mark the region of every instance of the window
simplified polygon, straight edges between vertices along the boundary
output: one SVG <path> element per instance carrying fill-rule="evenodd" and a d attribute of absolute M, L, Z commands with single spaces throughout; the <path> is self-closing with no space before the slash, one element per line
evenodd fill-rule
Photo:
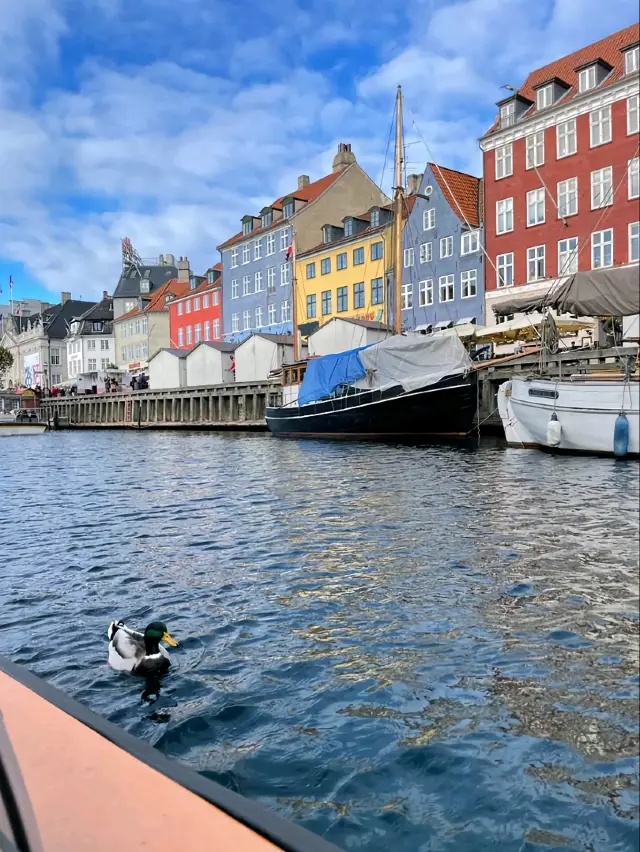
<path fill-rule="evenodd" d="M 378 260 L 383 258 L 384 250 L 384 245 L 383 241 L 379 241 L 371 244 L 371 260 Z"/>
<path fill-rule="evenodd" d="M 183 305 L 180 301 L 177 305 L 177 315 L 180 316 L 183 314 Z"/>
<path fill-rule="evenodd" d="M 250 295 L 251 291 L 251 276 L 246 274 L 243 278 L 243 296 Z"/>
<path fill-rule="evenodd" d="M 629 223 L 629 244 L 628 251 L 629 255 L 628 260 L 632 262 L 640 260 L 640 222 Z"/>
<path fill-rule="evenodd" d="M 325 316 L 332 314 L 332 291 L 327 290 L 322 292 L 321 297 L 321 305 L 322 315 Z"/>
<path fill-rule="evenodd" d="M 210 321 L 205 321 L 204 326 L 204 340 L 206 341 L 210 341 L 211 339 L 211 325 Z"/>
<path fill-rule="evenodd" d="M 328 258 L 323 258 L 321 261 L 321 275 L 331 274 L 331 257 Z"/>
<path fill-rule="evenodd" d="M 219 305 L 220 294 L 220 290 L 216 290 L 213 294 L 213 303 L 214 307 Z"/>
<path fill-rule="evenodd" d="M 95 350 L 96 348 L 96 341 L 94 340 L 90 340 L 87 342 L 87 346 L 88 350 Z"/>
<path fill-rule="evenodd" d="M 590 146 L 593 147 L 611 142 L 612 137 L 611 114 L 611 107 L 607 106 L 590 112 Z"/>
<path fill-rule="evenodd" d="M 353 250 L 353 266 L 364 264 L 365 260 L 364 247 L 361 247 Z"/>
<path fill-rule="evenodd" d="M 128 347 L 125 346 L 121 347 L 121 359 L 123 362 L 128 360 L 127 359 L 127 348 Z"/>
<path fill-rule="evenodd" d="M 201 342 L 202 338 L 202 328 L 201 324 L 196 324 L 195 327 L 195 342 L 197 343 Z"/>
<path fill-rule="evenodd" d="M 640 158 L 636 158 L 629 161 L 628 166 L 628 199 L 634 199 L 640 197 Z"/>
<path fill-rule="evenodd" d="M 535 246 L 527 249 L 527 282 L 545 279 L 545 246 Z"/>
<path fill-rule="evenodd" d="M 289 246 L 291 242 L 289 228 L 280 230 L 280 250 L 286 250 Z"/>
<path fill-rule="evenodd" d="M 255 273 L 254 278 L 254 292 L 259 293 L 257 292 L 262 292 L 264 288 L 263 283 L 263 273 L 260 271 Z"/>
<path fill-rule="evenodd" d="M 248 220 L 250 221 L 243 222 L 242 228 L 242 232 L 245 236 L 246 235 L 250 233 L 252 229 L 252 220 Z"/>
<path fill-rule="evenodd" d="M 591 172 L 591 208 L 596 209 L 611 205 L 613 202 L 613 180 L 612 167 L 610 166 L 599 170 Z"/>
<path fill-rule="evenodd" d="M 638 71 L 640 67 L 640 46 L 635 46 L 625 52 L 624 56 L 625 60 L 625 74 L 631 74 Z"/>
<path fill-rule="evenodd" d="M 496 149 L 495 156 L 495 164 L 496 180 L 504 178 L 513 174 L 513 166 L 512 145 L 510 142 L 509 144 Z"/>
<path fill-rule="evenodd" d="M 135 334 L 138 335 L 141 333 L 141 321 L 136 319 L 135 324 Z"/>
<path fill-rule="evenodd" d="M 287 262 L 281 265 L 281 286 L 284 286 L 290 284 L 290 266 Z"/>
<path fill-rule="evenodd" d="M 592 233 L 591 237 L 592 249 L 592 269 L 594 269 L 613 266 L 613 229 L 604 230 Z"/>
<path fill-rule="evenodd" d="M 429 230 L 435 228 L 435 208 L 431 208 L 423 211 L 423 230 Z"/>
<path fill-rule="evenodd" d="M 263 307 L 259 306 L 255 308 L 255 328 L 261 328 L 263 324 Z"/>
<path fill-rule="evenodd" d="M 442 302 L 454 301 L 454 274 L 443 276 L 439 276 L 439 301 Z"/>
<path fill-rule="evenodd" d="M 185 311 L 187 314 L 191 313 L 192 307 L 191 301 L 189 300 L 188 299 L 185 303 Z"/>
<path fill-rule="evenodd" d="M 209 294 L 205 294 L 204 296 L 203 294 L 203 309 L 208 309 L 210 305 L 210 299 Z"/>
<path fill-rule="evenodd" d="M 267 271 L 267 290 L 269 295 L 274 295 L 276 291 L 275 277 L 276 271 L 276 267 L 270 267 Z"/>
<path fill-rule="evenodd" d="M 496 259 L 497 275 L 497 287 L 500 288 L 514 285 L 514 254 L 511 252 L 504 254 L 498 255 Z"/>
<path fill-rule="evenodd" d="M 433 305 L 433 279 L 428 279 L 419 282 L 419 305 L 422 307 Z"/>
<path fill-rule="evenodd" d="M 371 304 L 374 305 L 383 304 L 384 300 L 384 283 L 382 277 L 372 279 L 371 284 Z"/>
<path fill-rule="evenodd" d="M 262 241 L 257 239 L 254 243 L 254 260 L 262 258 Z"/>
<path fill-rule="evenodd" d="M 221 333 L 220 325 L 220 321 L 219 319 L 215 319 L 213 325 L 213 335 L 215 340 L 216 340 L 220 339 Z"/>
<path fill-rule="evenodd" d="M 344 233 L 345 237 L 352 236 L 353 234 L 353 220 L 350 218 L 345 220 L 344 225 Z"/>
<path fill-rule="evenodd" d="M 359 282 L 353 285 L 353 295 L 354 309 L 361 309 L 365 307 L 365 286 L 364 282 Z"/>
<path fill-rule="evenodd" d="M 243 330 L 249 330 L 251 327 L 251 311 L 247 309 L 243 313 Z"/>
<path fill-rule="evenodd" d="M 471 298 L 477 296 L 477 270 L 472 270 L 461 272 L 461 298 Z"/>
<path fill-rule="evenodd" d="M 558 218 L 564 218 L 578 213 L 578 182 L 577 178 L 571 178 L 557 183 L 558 201 Z"/>
<path fill-rule="evenodd" d="M 597 82 L 596 71 L 596 66 L 594 65 L 584 69 L 579 72 L 579 91 L 584 92 L 595 87 Z"/>
<path fill-rule="evenodd" d="M 102 351 L 107 351 L 109 348 L 109 340 L 103 339 L 100 341 L 101 345 L 100 347 Z"/>
<path fill-rule="evenodd" d="M 544 132 L 540 131 L 532 134 L 526 137 L 526 168 L 529 169 L 540 166 L 544 164 Z"/>
<path fill-rule="evenodd" d="M 545 193 L 544 188 L 540 188 L 527 193 L 527 227 L 544 223 L 545 219 Z"/>
<path fill-rule="evenodd" d="M 502 129 L 511 126 L 515 123 L 515 102 L 511 100 L 511 102 L 500 107 L 500 122 Z"/>
<path fill-rule="evenodd" d="M 344 286 L 337 289 L 337 312 L 344 312 L 348 311 L 348 287 Z"/>
<path fill-rule="evenodd" d="M 276 304 L 268 304 L 268 322 L 270 326 L 276 323 Z"/>
<path fill-rule="evenodd" d="M 415 258 L 414 255 L 414 248 L 408 248 L 404 250 L 404 268 L 413 267 Z"/>
<path fill-rule="evenodd" d="M 286 300 L 281 303 L 281 322 L 286 323 L 291 321 L 291 315 L 290 304 L 289 300 Z"/>
<path fill-rule="evenodd" d="M 235 312 L 232 316 L 232 332 L 238 332 L 239 330 L 239 314 Z"/>
<path fill-rule="evenodd" d="M 192 326 L 188 325 L 186 329 L 186 342 L 188 346 L 192 345 Z"/>
<path fill-rule="evenodd" d="M 60 365 L 60 350 L 51 348 L 51 354 L 50 361 L 52 366 Z M 105 342 L 104 340 L 100 342 Z"/>
<path fill-rule="evenodd" d="M 348 264 L 347 253 L 345 252 L 337 255 L 337 259 L 336 260 L 337 270 L 342 270 L 347 268 Z"/>
<path fill-rule="evenodd" d="M 238 252 L 237 248 L 233 248 L 231 252 L 231 261 L 230 265 L 232 269 L 238 266 Z"/>
<path fill-rule="evenodd" d="M 231 284 L 231 298 L 233 299 L 237 299 L 239 294 L 238 291 L 238 279 L 232 279 Z"/>
<path fill-rule="evenodd" d="M 553 83 L 540 88 L 537 92 L 536 105 L 538 110 L 540 110 L 549 107 L 553 102 Z"/>
<path fill-rule="evenodd" d="M 465 255 L 479 251 L 479 230 L 475 230 L 462 234 L 461 241 L 461 254 Z"/>
<path fill-rule="evenodd" d="M 315 262 L 306 264 L 306 279 L 312 279 L 316 277 L 316 267 Z"/>
<path fill-rule="evenodd" d="M 265 228 L 271 226 L 273 222 L 273 211 L 269 211 L 262 214 L 261 223 L 262 227 Z"/>
<path fill-rule="evenodd" d="M 509 232 L 513 230 L 513 198 L 508 198 L 503 200 L 497 201 L 496 205 L 497 219 L 497 233 L 500 234 Z"/>
<path fill-rule="evenodd" d="M 558 123 L 556 128 L 557 144 L 557 157 L 562 158 L 576 153 L 577 148 L 576 119 L 570 119 L 570 120 Z"/>
<path fill-rule="evenodd" d="M 275 254 L 275 233 L 271 233 L 267 235 L 266 246 L 266 254 L 267 256 Z"/>
<path fill-rule="evenodd" d="M 420 245 L 420 254 L 419 252 L 420 263 L 428 263 L 432 262 L 432 242 L 428 242 Z"/>
<path fill-rule="evenodd" d="M 578 271 L 578 239 L 575 237 L 558 241 L 558 276 L 573 274 Z"/>
<path fill-rule="evenodd" d="M 411 282 L 402 284 L 401 292 L 402 306 L 402 310 L 407 310 L 412 308 L 413 304 L 413 286 Z"/>
<path fill-rule="evenodd" d="M 97 359 L 93 358 L 89 358 L 91 359 L 88 359 L 88 370 L 89 372 L 93 372 L 97 370 Z"/>
<path fill-rule="evenodd" d="M 293 215 L 294 211 L 294 203 L 292 200 L 286 202 L 283 207 L 283 218 L 289 218 Z"/>
<path fill-rule="evenodd" d="M 370 223 L 372 228 L 377 228 L 380 224 L 380 209 L 372 209 L 371 214 Z"/>
<path fill-rule="evenodd" d="M 184 345 L 184 330 L 185 329 L 181 328 L 178 331 L 178 346 L 181 347 Z"/>
<path fill-rule="evenodd" d="M 440 242 L 440 258 L 449 257 L 453 255 L 453 236 L 448 236 L 441 239 Z"/>
<path fill-rule="evenodd" d="M 634 134 L 639 132 L 640 128 L 640 95 L 633 95 L 627 99 L 627 134 Z"/>
<path fill-rule="evenodd" d="M 250 246 L 251 245 L 247 244 L 242 247 L 242 265 L 246 264 L 250 262 Z"/>
<path fill-rule="evenodd" d="M 148 318 L 144 317 L 142 321 L 142 333 L 146 335 L 148 332 Z"/>
<path fill-rule="evenodd" d="M 306 304 L 307 319 L 310 320 L 316 318 L 317 314 L 317 298 L 315 294 L 307 295 Z"/>
<path fill-rule="evenodd" d="M 198 297 L 199 298 L 194 298 L 193 303 L 193 310 L 195 311 L 199 311 L 200 309 L 200 298 Z"/>

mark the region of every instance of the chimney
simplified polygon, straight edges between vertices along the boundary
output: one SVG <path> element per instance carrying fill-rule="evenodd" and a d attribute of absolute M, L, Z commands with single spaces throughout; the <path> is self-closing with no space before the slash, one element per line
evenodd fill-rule
<path fill-rule="evenodd" d="M 104 290 L 103 291 L 103 300 L 108 299 L 109 297 L 108 291 Z"/>
<path fill-rule="evenodd" d="M 61 294 L 61 300 L 62 306 L 71 300 L 71 293 L 69 292 L 64 292 L 64 290 Z"/>
<path fill-rule="evenodd" d="M 183 257 L 181 256 L 178 261 L 177 265 L 178 273 L 178 280 L 182 282 L 189 282 L 191 273 L 189 261 L 187 257 Z"/>
<path fill-rule="evenodd" d="M 298 191 L 310 185 L 310 179 L 308 175 L 300 175 L 298 178 Z"/>
<path fill-rule="evenodd" d="M 163 254 L 160 254 L 158 258 L 158 265 L 165 265 L 165 259 Z"/>
<path fill-rule="evenodd" d="M 333 162 L 333 172 L 341 171 L 356 162 L 356 156 L 351 152 L 351 143 L 340 143 L 338 146 L 338 150 Z"/>
<path fill-rule="evenodd" d="M 175 266 L 175 258 L 173 254 L 169 254 L 165 255 L 165 261 L 166 265 L 173 266 Z"/>
<path fill-rule="evenodd" d="M 418 192 L 424 175 L 423 172 L 419 174 L 412 174 L 407 176 L 407 189 L 409 194 L 414 194 Z"/>

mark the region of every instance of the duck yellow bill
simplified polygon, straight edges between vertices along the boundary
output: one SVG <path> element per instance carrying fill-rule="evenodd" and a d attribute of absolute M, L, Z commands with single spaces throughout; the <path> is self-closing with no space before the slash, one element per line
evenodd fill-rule
<path fill-rule="evenodd" d="M 162 641 L 173 647 L 177 647 L 178 646 L 178 642 L 167 632 L 165 632 L 162 637 Z"/>

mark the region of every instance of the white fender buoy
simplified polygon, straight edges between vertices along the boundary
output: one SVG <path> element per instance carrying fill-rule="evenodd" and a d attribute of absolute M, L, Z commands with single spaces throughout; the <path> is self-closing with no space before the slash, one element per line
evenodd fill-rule
<path fill-rule="evenodd" d="M 547 444 L 551 447 L 556 447 L 560 445 L 562 434 L 562 427 L 555 412 L 553 412 L 547 426 Z"/>

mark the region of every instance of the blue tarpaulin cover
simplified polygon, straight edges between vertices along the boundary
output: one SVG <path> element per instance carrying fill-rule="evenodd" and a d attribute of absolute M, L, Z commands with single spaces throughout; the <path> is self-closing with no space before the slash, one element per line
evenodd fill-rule
<path fill-rule="evenodd" d="M 298 402 L 300 406 L 326 398 L 341 384 L 349 384 L 365 376 L 366 372 L 358 354 L 369 347 L 365 346 L 336 354 L 327 355 L 309 360 L 303 381 L 299 391 Z"/>

